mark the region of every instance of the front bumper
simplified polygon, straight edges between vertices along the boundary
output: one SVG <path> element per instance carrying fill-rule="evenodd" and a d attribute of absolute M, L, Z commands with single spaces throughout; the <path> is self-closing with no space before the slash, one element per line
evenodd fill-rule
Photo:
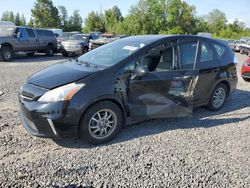
<path fill-rule="evenodd" d="M 70 102 L 43 103 L 36 101 L 29 101 L 26 99 L 19 97 L 20 107 L 20 117 L 24 127 L 30 134 L 36 136 L 40 137 L 55 138 L 73 138 L 78 137 L 78 112 L 74 108 L 74 104 L 70 104 Z"/>
<path fill-rule="evenodd" d="M 66 46 L 61 46 L 62 51 L 65 51 L 69 53 L 73 53 L 80 54 L 82 51 L 82 46 L 74 45 L 70 45 Z"/>

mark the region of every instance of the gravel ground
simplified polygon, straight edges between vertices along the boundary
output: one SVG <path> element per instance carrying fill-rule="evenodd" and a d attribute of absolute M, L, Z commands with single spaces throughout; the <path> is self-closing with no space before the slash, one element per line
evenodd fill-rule
<path fill-rule="evenodd" d="M 78 140 L 53 141 L 49 139 L 35 138 L 27 134 L 20 122 L 18 115 L 18 106 L 17 95 L 21 85 L 29 75 L 53 63 L 63 60 L 59 55 L 49 59 L 43 56 L 36 56 L 32 58 L 18 57 L 11 63 L 0 63 L 0 187 L 62 187 L 66 186 L 73 187 L 250 187 L 250 105 L 249 101 L 250 95 L 250 83 L 244 82 L 240 77 L 237 91 L 231 97 L 222 110 L 218 112 L 210 112 L 203 108 L 196 109 L 192 117 L 188 118 L 152 120 L 126 127 L 117 138 L 107 144 L 95 147 Z M 241 63 L 247 57 L 238 55 Z"/>

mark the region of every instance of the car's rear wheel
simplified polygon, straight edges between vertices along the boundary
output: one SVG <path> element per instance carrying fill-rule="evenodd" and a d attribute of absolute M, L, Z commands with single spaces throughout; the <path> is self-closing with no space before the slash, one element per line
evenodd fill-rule
<path fill-rule="evenodd" d="M 54 50 L 52 45 L 48 45 L 46 51 L 45 50 L 46 56 L 48 56 L 50 57 L 54 55 Z"/>
<path fill-rule="evenodd" d="M 14 53 L 13 50 L 9 47 L 2 47 L 0 51 L 0 59 L 4 62 L 10 62 L 13 58 Z"/>
<path fill-rule="evenodd" d="M 87 141 L 88 143 L 95 144 L 99 144 L 104 143 L 111 140 L 113 137 L 117 135 L 120 130 L 122 126 L 123 118 L 122 113 L 120 109 L 117 105 L 112 102 L 108 101 L 103 101 L 98 103 L 97 103 L 92 106 L 88 109 L 84 115 L 80 124 L 80 137 Z"/>
<path fill-rule="evenodd" d="M 64 57 L 68 57 L 69 54 L 65 51 L 63 51 L 62 54 Z"/>
<path fill-rule="evenodd" d="M 216 111 L 221 109 L 225 103 L 226 99 L 227 99 L 228 93 L 229 92 L 227 86 L 225 84 L 221 83 L 217 85 L 211 94 L 208 106 L 208 109 L 212 111 Z"/>

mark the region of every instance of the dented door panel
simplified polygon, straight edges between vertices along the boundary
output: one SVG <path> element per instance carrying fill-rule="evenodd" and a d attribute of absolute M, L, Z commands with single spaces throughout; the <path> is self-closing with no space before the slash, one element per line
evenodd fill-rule
<path fill-rule="evenodd" d="M 150 73 L 146 76 L 142 78 L 131 80 L 129 81 L 128 96 L 130 115 L 132 117 L 136 120 L 144 120 L 154 118 L 160 118 L 177 117 L 188 116 L 192 115 L 193 109 L 193 91 L 196 84 L 197 79 L 198 75 L 198 71 L 190 70 L 185 70 L 181 71 L 155 72 Z"/>

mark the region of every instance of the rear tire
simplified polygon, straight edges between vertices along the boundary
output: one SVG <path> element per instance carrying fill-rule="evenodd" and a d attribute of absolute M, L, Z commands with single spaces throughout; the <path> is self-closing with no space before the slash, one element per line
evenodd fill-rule
<path fill-rule="evenodd" d="M 80 125 L 79 129 L 80 131 L 80 137 L 88 142 L 88 143 L 93 144 L 101 144 L 109 141 L 115 137 L 121 129 L 123 121 L 123 117 L 122 113 L 120 109 L 117 105 L 112 102 L 108 101 L 103 101 L 97 103 L 93 105 L 87 110 L 82 119 Z"/>
<path fill-rule="evenodd" d="M 65 51 L 63 53 L 62 51 L 62 55 L 65 57 L 68 57 L 68 53 Z"/>
<path fill-rule="evenodd" d="M 222 83 L 221 83 L 216 86 L 211 94 L 208 106 L 207 106 L 209 110 L 213 111 L 217 111 L 221 109 L 225 103 L 228 95 L 228 89 L 226 85 Z"/>
<path fill-rule="evenodd" d="M 46 56 L 50 57 L 54 55 L 54 50 L 53 46 L 49 45 L 48 47 L 47 45 L 47 48 L 45 52 Z"/>
<path fill-rule="evenodd" d="M 10 62 L 13 58 L 14 53 L 13 50 L 9 47 L 2 47 L 0 51 L 0 59 L 4 62 Z"/>

